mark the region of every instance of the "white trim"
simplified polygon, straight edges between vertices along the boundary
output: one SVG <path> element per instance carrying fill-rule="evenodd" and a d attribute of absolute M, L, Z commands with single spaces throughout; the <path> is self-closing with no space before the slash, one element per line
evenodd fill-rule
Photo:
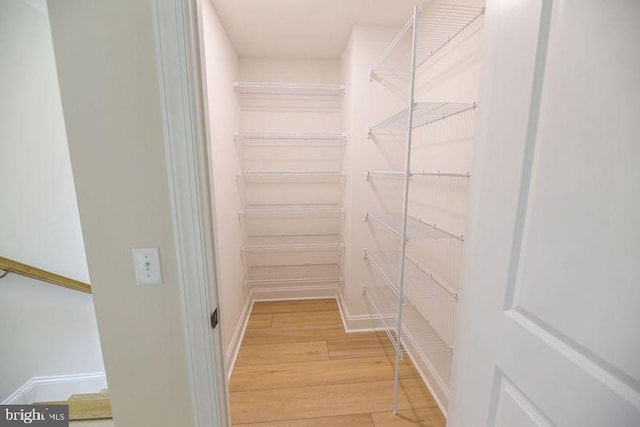
<path fill-rule="evenodd" d="M 376 317 L 372 315 L 351 315 L 348 310 L 347 306 L 342 293 L 337 285 L 320 285 L 316 286 L 298 286 L 264 287 L 266 288 L 256 287 L 252 288 L 249 293 L 249 299 L 252 303 L 258 301 L 273 301 L 294 300 L 317 299 L 336 299 L 345 332 L 350 333 L 378 331 L 385 330 L 380 326 Z"/>
<path fill-rule="evenodd" d="M 410 345 L 405 348 L 406 352 L 423 381 L 437 404 L 443 415 L 446 419 L 449 399 L 449 392 L 446 386 L 442 382 L 437 375 L 429 360 L 418 355 L 414 355 Z"/>
<path fill-rule="evenodd" d="M 250 316 L 253 306 L 254 301 L 251 297 L 247 298 L 241 314 L 236 325 L 235 329 L 228 348 L 226 354 L 227 381 L 230 381 L 240 348 L 242 341 L 244 337 Z"/>
<path fill-rule="evenodd" d="M 39 376 L 31 378 L 1 402 L 2 405 L 15 404 L 31 404 L 35 402 L 67 400 L 72 394 L 89 393 L 96 393 L 107 387 L 106 377 L 104 372 L 92 373 L 50 376 Z"/>
<path fill-rule="evenodd" d="M 371 332 L 374 331 L 383 331 L 384 329 L 375 315 L 352 315 L 350 314 L 342 293 L 340 292 L 336 298 L 341 318 L 342 318 L 343 326 L 347 333 Z"/>
<path fill-rule="evenodd" d="M 216 275 L 213 237 L 212 210 L 209 190 L 203 103 L 200 56 L 197 32 L 197 0 L 152 0 L 159 83 L 162 108 L 164 138 L 178 272 L 178 283 L 181 293 L 186 342 L 184 343 L 188 359 L 188 371 L 194 423 L 198 427 L 226 426 L 230 425 L 220 327 L 212 332 L 209 324 L 212 302 L 217 303 Z"/>

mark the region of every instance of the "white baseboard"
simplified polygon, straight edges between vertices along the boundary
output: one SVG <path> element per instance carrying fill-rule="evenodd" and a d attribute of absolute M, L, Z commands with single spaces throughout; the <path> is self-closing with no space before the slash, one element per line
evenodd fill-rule
<path fill-rule="evenodd" d="M 315 299 L 336 299 L 344 329 L 347 333 L 364 332 L 383 330 L 380 326 L 377 317 L 370 315 L 350 315 L 342 294 L 337 286 L 331 286 L 303 287 L 291 287 L 260 289 L 254 289 L 249 293 L 253 301 L 273 301 L 292 300 Z"/>
<path fill-rule="evenodd" d="M 445 417 L 447 413 L 447 408 L 449 397 L 449 393 L 447 388 L 435 373 L 435 371 L 428 360 L 410 350 L 406 350 L 420 376 L 434 398 Z M 350 315 L 342 294 L 341 292 L 337 298 L 338 305 L 344 328 L 347 333 L 352 333 L 374 331 L 384 331 L 376 315 Z M 417 347 L 415 346 L 408 346 L 409 349 Z"/>
<path fill-rule="evenodd" d="M 337 297 L 336 297 L 340 314 L 341 316 L 344 328 L 347 333 L 352 333 L 376 331 L 380 331 L 384 330 L 380 325 L 379 321 L 375 315 L 351 315 L 349 312 L 341 291 Z"/>
<path fill-rule="evenodd" d="M 415 350 L 418 346 L 413 336 L 409 335 L 408 337 L 412 344 L 404 346 L 407 354 L 411 360 L 414 366 L 436 402 L 444 416 L 446 419 L 449 397 L 449 391 L 446 385 L 443 383 L 428 359 L 418 351 Z"/>
<path fill-rule="evenodd" d="M 235 329 L 225 356 L 225 363 L 227 375 L 227 381 L 230 381 L 233 370 L 248 323 L 253 304 L 253 299 L 250 294 L 246 300 L 243 309 L 236 325 Z"/>
<path fill-rule="evenodd" d="M 104 372 L 97 373 L 77 374 L 68 375 L 33 377 L 21 386 L 3 401 L 2 404 L 31 404 L 34 402 L 67 400 L 72 394 L 87 393 L 96 393 L 107 387 L 106 377 Z"/>

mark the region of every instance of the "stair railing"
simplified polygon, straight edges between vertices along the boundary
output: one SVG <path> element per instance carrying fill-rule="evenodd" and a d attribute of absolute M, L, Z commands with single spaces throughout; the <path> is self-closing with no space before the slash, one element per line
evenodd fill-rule
<path fill-rule="evenodd" d="M 86 283 L 44 270 L 3 257 L 0 257 L 0 279 L 11 273 L 13 273 L 52 284 L 81 292 L 91 294 L 92 290 L 90 285 Z"/>

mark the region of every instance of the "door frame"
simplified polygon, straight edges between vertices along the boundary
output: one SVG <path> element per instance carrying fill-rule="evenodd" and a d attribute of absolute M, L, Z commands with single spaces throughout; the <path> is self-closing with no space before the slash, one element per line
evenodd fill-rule
<path fill-rule="evenodd" d="M 186 339 L 184 344 L 187 356 L 194 425 L 200 427 L 230 426 L 230 418 L 221 327 L 211 329 L 210 318 L 219 301 L 213 217 L 214 210 L 209 172 L 208 139 L 204 106 L 200 18 L 200 0 L 152 0 L 157 65 L 162 114 L 165 154 L 167 166 L 179 284 L 183 309 L 183 317 Z"/>

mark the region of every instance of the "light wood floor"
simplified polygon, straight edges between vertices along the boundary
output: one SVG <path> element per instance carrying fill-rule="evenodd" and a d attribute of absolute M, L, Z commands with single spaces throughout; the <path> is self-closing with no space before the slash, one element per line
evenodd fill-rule
<path fill-rule="evenodd" d="M 401 371 L 401 396 L 398 416 L 392 416 L 394 350 L 384 333 L 369 333 L 347 334 L 344 330 L 335 300 L 303 300 L 299 301 L 267 302 L 255 303 L 229 385 L 233 426 L 250 427 L 374 427 L 407 426 L 444 427 L 445 421 L 435 402 L 408 358 L 404 358 Z"/>

